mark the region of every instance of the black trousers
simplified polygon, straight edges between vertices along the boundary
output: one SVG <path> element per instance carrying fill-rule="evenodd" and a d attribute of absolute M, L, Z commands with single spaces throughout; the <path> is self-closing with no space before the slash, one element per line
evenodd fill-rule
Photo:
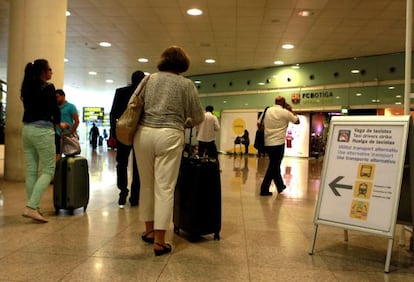
<path fill-rule="evenodd" d="M 97 148 L 98 138 L 97 136 L 93 136 L 91 139 L 91 144 L 94 149 L 95 149 Z"/>
<path fill-rule="evenodd" d="M 117 166 L 117 185 L 119 190 L 120 188 L 121 193 L 128 193 L 128 170 L 127 172 L 128 167 L 128 163 L 129 157 L 131 150 L 133 151 L 133 170 L 132 181 L 130 191 L 130 198 L 129 200 L 131 204 L 139 204 L 139 199 L 140 181 L 137 164 L 134 151 L 132 146 L 128 146 L 123 144 L 117 140 L 117 152 L 116 156 Z"/>
<path fill-rule="evenodd" d="M 201 157 L 205 155 L 211 158 L 218 159 L 218 155 L 217 148 L 215 142 L 215 141 L 208 142 L 198 141 L 198 155 Z"/>
<path fill-rule="evenodd" d="M 248 147 L 249 149 L 249 143 L 243 143 L 245 147 L 245 153 L 247 156 L 249 152 Z"/>
<path fill-rule="evenodd" d="M 269 164 L 264 177 L 263 181 L 261 185 L 261 192 L 268 192 L 272 179 L 276 186 L 278 191 L 282 191 L 285 186 L 281 174 L 281 170 L 280 168 L 282 160 L 284 156 L 285 144 L 275 146 L 265 146 L 265 150 L 269 157 Z"/>

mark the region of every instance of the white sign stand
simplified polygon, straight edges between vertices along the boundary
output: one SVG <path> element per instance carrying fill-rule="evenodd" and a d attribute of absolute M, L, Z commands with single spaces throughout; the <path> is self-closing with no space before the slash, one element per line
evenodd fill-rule
<path fill-rule="evenodd" d="M 313 254 L 319 224 L 323 224 L 344 229 L 345 240 L 347 240 L 347 230 L 361 231 L 388 238 L 388 246 L 384 272 L 388 273 L 390 262 L 398 210 L 408 135 L 411 121 L 410 116 L 389 117 L 379 116 L 343 116 L 332 118 L 329 130 L 328 144 L 321 177 L 321 184 L 314 219 L 314 230 L 312 244 L 309 254 Z"/>

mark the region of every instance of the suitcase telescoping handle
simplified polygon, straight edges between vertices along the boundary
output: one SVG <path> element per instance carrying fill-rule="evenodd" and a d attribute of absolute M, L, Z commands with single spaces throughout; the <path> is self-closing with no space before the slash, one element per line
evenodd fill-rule
<path fill-rule="evenodd" d="M 192 143 L 192 132 L 193 128 L 191 126 L 189 136 L 189 144 L 191 147 Z"/>
<path fill-rule="evenodd" d="M 191 145 L 192 137 L 192 131 L 193 127 L 192 120 L 191 118 L 187 118 L 185 121 L 184 126 L 186 129 L 190 129 L 189 139 L 189 143 L 187 144 Z"/>
<path fill-rule="evenodd" d="M 194 152 L 192 144 L 192 137 L 193 123 L 191 118 L 189 117 L 185 119 L 184 125 L 185 129 L 189 129 L 190 130 L 189 135 L 189 140 L 188 145 L 185 141 L 184 144 L 183 156 L 187 157 L 194 156 Z"/>
<path fill-rule="evenodd" d="M 188 143 L 184 142 L 185 143 L 184 145 L 183 156 L 186 157 L 194 156 L 194 152 L 193 147 L 191 141 L 192 143 L 192 127 L 189 127 L 189 141 Z"/>

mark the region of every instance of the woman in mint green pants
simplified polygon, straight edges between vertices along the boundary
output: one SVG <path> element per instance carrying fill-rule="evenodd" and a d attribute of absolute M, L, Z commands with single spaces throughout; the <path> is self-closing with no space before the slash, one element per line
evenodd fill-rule
<path fill-rule="evenodd" d="M 46 82 L 51 79 L 52 71 L 47 60 L 43 59 L 39 59 L 26 65 L 24 77 L 21 89 L 21 98 L 24 107 L 23 122 L 24 123 L 22 133 L 24 154 L 26 162 L 26 192 L 28 198 L 26 208 L 22 216 L 44 223 L 49 221 L 39 213 L 39 206 L 41 198 L 48 186 L 54 175 L 55 169 L 55 154 L 54 131 L 54 124 L 65 130 L 69 125 L 61 122 L 60 117 L 61 117 L 55 94 L 55 86 Z M 39 166 L 41 170 L 39 173 Z"/>

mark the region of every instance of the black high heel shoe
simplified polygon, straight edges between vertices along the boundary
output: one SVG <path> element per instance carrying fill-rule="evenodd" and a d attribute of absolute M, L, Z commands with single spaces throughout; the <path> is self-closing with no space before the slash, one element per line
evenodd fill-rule
<path fill-rule="evenodd" d="M 141 238 L 144 242 L 152 244 L 154 243 L 154 237 L 148 237 L 149 234 L 154 233 L 154 230 L 150 230 L 152 231 L 144 232 L 141 237 Z"/>
<path fill-rule="evenodd" d="M 155 249 L 154 248 L 154 252 L 155 256 L 160 256 L 171 252 L 172 250 L 172 248 L 170 244 L 164 244 L 158 243 L 156 242 L 155 244 L 163 248 L 159 250 Z"/>

